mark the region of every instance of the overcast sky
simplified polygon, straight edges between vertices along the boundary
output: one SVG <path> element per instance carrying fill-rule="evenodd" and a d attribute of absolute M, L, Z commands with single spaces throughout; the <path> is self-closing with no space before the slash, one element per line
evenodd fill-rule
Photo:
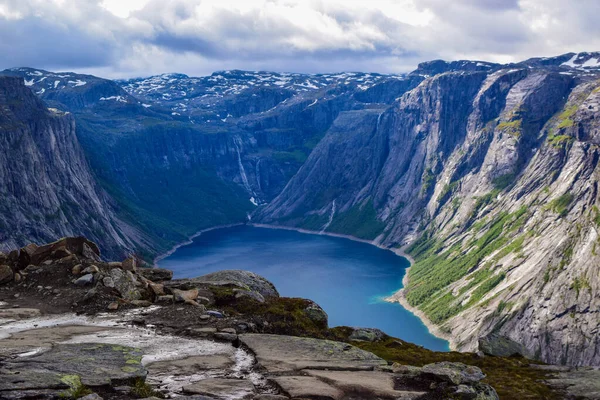
<path fill-rule="evenodd" d="M 253 0 L 0 0 L 0 69 L 26 66 L 58 71 L 73 71 L 114 78 L 150 75 L 165 72 L 180 72 L 192 75 L 205 75 L 217 70 L 235 69 L 307 72 L 363 71 L 389 73 L 411 71 L 419 62 L 434 59 L 474 59 L 499 62 L 517 61 L 536 56 L 550 56 L 573 52 L 600 50 L 600 0 Z"/>

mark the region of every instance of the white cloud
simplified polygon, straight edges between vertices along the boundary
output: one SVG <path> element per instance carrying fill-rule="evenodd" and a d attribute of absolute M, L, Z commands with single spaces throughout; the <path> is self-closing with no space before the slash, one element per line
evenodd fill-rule
<path fill-rule="evenodd" d="M 379 72 L 400 72 L 413 69 L 418 62 L 436 58 L 453 59 L 469 58 L 503 62 L 516 61 L 530 57 L 556 55 L 571 51 L 600 50 L 600 26 L 595 19 L 600 13 L 600 0 L 580 0 L 568 3 L 561 0 L 246 0 L 239 1 L 223 0 L 0 0 L 0 67 L 31 66 L 40 68 L 85 71 L 106 76 L 136 76 L 168 71 L 202 74 L 219 69 L 258 69 L 315 72 L 347 70 L 363 70 Z"/>

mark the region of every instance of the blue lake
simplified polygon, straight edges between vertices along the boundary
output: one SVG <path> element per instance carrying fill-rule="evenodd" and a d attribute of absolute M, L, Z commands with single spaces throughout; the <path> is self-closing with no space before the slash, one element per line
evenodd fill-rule
<path fill-rule="evenodd" d="M 390 252 L 365 243 L 352 241 L 348 239 L 302 233 L 288 230 L 260 228 L 248 226 L 238 226 L 208 231 L 195 238 L 191 244 L 180 247 L 173 254 L 158 262 L 159 267 L 174 270 L 174 278 L 189 278 L 224 269 L 241 269 L 255 272 L 273 282 L 282 296 L 307 298 L 315 301 L 329 314 L 329 326 L 341 325 L 378 328 L 391 335 L 433 350 L 448 351 L 448 343 L 432 335 L 418 318 L 397 303 L 391 304 L 381 300 L 402 287 L 402 279 L 410 262 Z"/>

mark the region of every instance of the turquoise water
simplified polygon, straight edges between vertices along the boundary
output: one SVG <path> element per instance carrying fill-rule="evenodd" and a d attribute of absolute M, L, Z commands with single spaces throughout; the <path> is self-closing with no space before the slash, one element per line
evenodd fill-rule
<path fill-rule="evenodd" d="M 241 269 L 255 272 L 273 282 L 282 296 L 308 298 L 314 300 L 329 314 L 329 326 L 343 325 L 378 328 L 391 335 L 423 346 L 430 349 L 448 351 L 448 343 L 430 334 L 420 320 L 397 303 L 391 304 L 381 300 L 402 287 L 402 279 L 409 262 L 391 252 L 371 245 L 342 238 L 300 233 L 294 231 L 243 226 L 237 226 L 206 232 L 194 239 L 193 243 L 179 248 L 173 254 L 159 262 L 157 266 L 174 270 L 174 278 L 189 278 L 224 269 Z"/>

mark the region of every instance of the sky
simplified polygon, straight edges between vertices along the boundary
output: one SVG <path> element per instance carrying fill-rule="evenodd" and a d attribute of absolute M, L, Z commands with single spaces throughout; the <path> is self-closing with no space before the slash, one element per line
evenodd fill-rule
<path fill-rule="evenodd" d="M 520 61 L 532 57 L 560 55 L 569 52 L 600 51 L 600 0 L 250 0 L 0 0 L 0 69 L 25 66 L 56 71 L 72 71 L 110 78 L 123 78 L 145 76 L 168 72 L 179 72 L 194 76 L 206 75 L 219 70 L 235 69 L 314 73 L 350 71 L 401 73 L 411 71 L 421 62 L 435 59 L 454 60 L 464 59 L 504 62 Z"/>

